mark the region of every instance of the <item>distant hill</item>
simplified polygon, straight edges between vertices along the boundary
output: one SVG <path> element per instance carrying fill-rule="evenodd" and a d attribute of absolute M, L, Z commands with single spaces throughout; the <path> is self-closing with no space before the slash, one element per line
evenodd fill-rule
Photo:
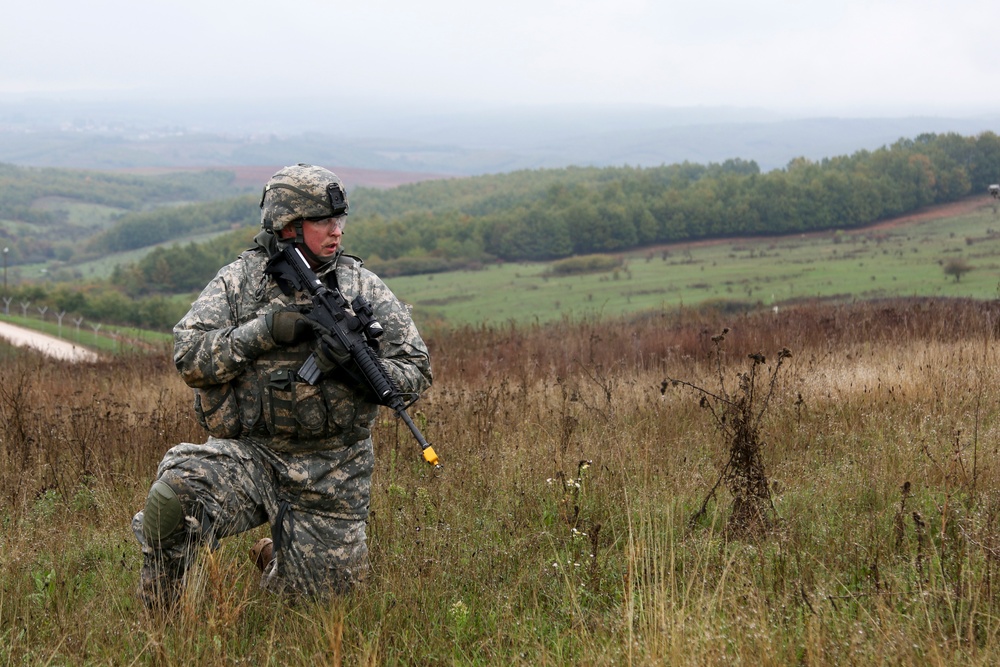
<path fill-rule="evenodd" d="M 365 169 L 327 163 L 323 165 L 335 172 L 344 182 L 349 192 L 358 187 L 379 189 L 390 188 L 424 181 L 453 177 L 449 175 L 424 172 L 407 172 L 388 170 Z M 117 170 L 122 172 L 146 175 L 157 175 L 189 171 L 193 172 L 206 171 L 220 171 L 231 172 L 234 176 L 232 183 L 236 187 L 250 189 L 255 191 L 260 189 L 276 171 L 287 165 L 276 163 L 268 166 L 252 165 L 240 165 L 223 168 L 198 166 L 168 167 L 139 167 Z"/>
<path fill-rule="evenodd" d="M 329 166 L 348 165 L 360 173 L 392 171 L 402 174 L 469 175 L 572 166 L 655 166 L 685 162 L 720 163 L 733 158 L 756 162 L 764 172 L 785 167 L 795 157 L 815 160 L 888 146 L 903 137 L 952 132 L 967 136 L 1000 129 L 1000 115 L 972 117 L 794 118 L 757 109 L 630 107 L 568 107 L 411 113 L 336 109 L 319 116 L 297 116 L 288 109 L 144 109 L 123 103 L 76 105 L 52 101 L 0 101 L 0 161 L 20 165 L 108 169 L 164 167 L 248 167 L 304 161 Z M 379 187 L 378 183 L 358 181 L 357 185 Z"/>

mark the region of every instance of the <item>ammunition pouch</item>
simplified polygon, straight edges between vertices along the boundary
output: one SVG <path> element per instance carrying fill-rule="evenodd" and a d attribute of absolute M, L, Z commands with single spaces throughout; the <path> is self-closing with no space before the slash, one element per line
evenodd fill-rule
<path fill-rule="evenodd" d="M 268 433 L 273 436 L 300 439 L 310 439 L 323 438 L 332 435 L 327 418 L 327 409 L 323 394 L 319 385 L 311 385 L 301 380 L 295 371 L 287 368 L 276 368 L 271 370 L 259 373 L 264 423 Z"/>
<path fill-rule="evenodd" d="M 335 438 L 347 445 L 371 436 L 370 426 L 377 415 L 378 406 L 367 402 L 364 392 L 331 378 L 324 378 L 314 385 L 307 383 L 293 370 L 286 367 L 275 367 L 258 359 L 257 366 L 257 394 L 260 406 L 260 418 L 255 427 L 254 432 L 274 437 L 269 446 L 278 450 L 302 451 L 309 450 L 308 441 L 328 441 Z"/>
<path fill-rule="evenodd" d="M 248 365 L 241 375 L 225 384 L 195 389 L 194 407 L 198 421 L 213 437 L 225 439 L 252 436 L 268 439 L 268 446 L 279 451 L 301 452 L 329 448 L 331 438 L 348 445 L 371 436 L 370 428 L 377 415 L 378 407 L 366 390 L 346 373 L 338 369 L 326 374 L 314 385 L 303 380 L 297 373 L 315 345 L 310 342 L 294 346 L 287 346 L 265 353 Z"/>
<path fill-rule="evenodd" d="M 230 383 L 223 384 L 194 390 L 194 409 L 198 422 L 213 436 L 219 438 L 237 438 L 242 431 L 236 393 Z"/>

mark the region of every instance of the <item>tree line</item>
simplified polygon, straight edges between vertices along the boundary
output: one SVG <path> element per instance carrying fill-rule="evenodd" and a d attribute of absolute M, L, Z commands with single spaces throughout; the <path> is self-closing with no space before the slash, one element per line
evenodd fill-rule
<path fill-rule="evenodd" d="M 0 163 L 0 239 L 10 250 L 7 258 L 11 265 L 57 260 L 68 261 L 84 258 L 92 249 L 86 241 L 93 236 L 96 227 L 116 223 L 129 224 L 128 214 L 186 202 L 209 201 L 241 191 L 234 184 L 235 173 L 222 171 L 178 172 L 154 176 L 84 170 L 24 167 Z M 95 218 L 84 223 L 74 219 L 70 211 L 81 205 L 103 209 Z"/>
<path fill-rule="evenodd" d="M 818 161 L 795 159 L 785 169 L 762 173 L 753 161 L 731 160 L 721 164 L 699 165 L 687 163 L 645 169 L 617 168 L 588 171 L 588 179 L 569 179 L 522 191 L 521 197 L 485 198 L 465 208 L 413 211 L 392 218 L 362 217 L 345 238 L 345 246 L 391 275 L 424 262 L 426 269 L 493 260 L 548 260 L 577 255 L 620 251 L 649 245 L 730 236 L 767 235 L 859 227 L 935 204 L 954 201 L 973 193 L 983 192 L 1000 177 L 1000 137 L 990 131 L 974 137 L 927 134 L 882 148 Z M 485 210 L 484 203 L 496 204 L 502 199 L 508 203 Z M 446 183 L 431 183 L 428 188 L 444 189 Z"/>
<path fill-rule="evenodd" d="M 22 284 L 10 286 L 1 305 L 6 313 L 46 317 L 51 321 L 60 315 L 66 318 L 65 323 L 80 318 L 91 322 L 124 325 L 153 330 L 168 331 L 184 315 L 191 303 L 187 300 L 156 294 L 135 298 L 110 283 L 94 283 L 84 284 Z"/>
<path fill-rule="evenodd" d="M 117 173 L 67 169 L 23 167 L 0 163 L 0 208 L 4 219 L 25 222 L 54 221 L 56 217 L 46 215 L 46 211 L 33 206 L 38 199 L 45 197 L 57 197 L 129 210 L 137 210 L 169 202 L 184 201 L 204 201 L 218 196 L 219 191 L 231 191 L 234 174 L 230 172 L 177 172 L 154 177 Z"/>
<path fill-rule="evenodd" d="M 815 161 L 795 159 L 784 169 L 762 173 L 755 162 L 737 159 L 705 165 L 684 163 L 651 168 L 613 167 L 528 170 L 505 174 L 417 183 L 385 191 L 362 189 L 351 195 L 352 209 L 344 240 L 345 251 L 361 256 L 371 268 L 387 276 L 435 272 L 474 267 L 493 261 L 535 261 L 628 250 L 650 245 L 731 236 L 773 235 L 858 227 L 983 191 L 1000 177 L 1000 137 L 988 131 L 975 137 L 927 134 L 874 150 Z M 159 250 L 118 273 L 118 281 L 138 294 L 176 293 L 206 282 L 220 266 L 248 246 L 259 216 L 254 196 L 233 200 L 228 220 L 245 219 L 247 227 L 198 246 L 186 245 Z M 193 215 L 188 209 L 157 211 L 160 228 L 188 228 L 186 222 L 170 214 Z M 199 216 L 206 226 L 211 216 Z"/>
<path fill-rule="evenodd" d="M 345 251 L 363 257 L 368 265 L 386 276 L 472 268 L 493 261 L 552 260 L 575 256 L 617 252 L 649 245 L 730 236 L 769 235 L 852 228 L 981 192 L 1000 179 L 1000 137 L 990 131 L 974 136 L 925 134 L 874 150 L 815 161 L 795 159 L 783 169 L 762 173 L 755 162 L 737 159 L 705 165 L 686 163 L 650 168 L 616 167 L 527 170 L 505 174 L 417 183 L 385 191 L 362 189 L 350 193 L 352 209 L 344 240 Z M 104 249 L 137 247 L 139 242 L 162 242 L 167 237 L 232 226 L 239 228 L 204 242 L 157 248 L 135 264 L 119 267 L 108 283 L 127 297 L 149 299 L 199 290 L 221 266 L 249 246 L 258 224 L 257 196 L 243 196 L 222 201 L 136 213 L 93 242 Z"/>
<path fill-rule="evenodd" d="M 259 213 L 255 210 L 259 195 L 247 195 L 232 199 L 184 205 L 126 214 L 111 228 L 93 237 L 88 244 L 91 250 L 104 253 L 125 251 L 143 248 L 186 236 L 236 228 L 244 228 L 259 221 Z"/>

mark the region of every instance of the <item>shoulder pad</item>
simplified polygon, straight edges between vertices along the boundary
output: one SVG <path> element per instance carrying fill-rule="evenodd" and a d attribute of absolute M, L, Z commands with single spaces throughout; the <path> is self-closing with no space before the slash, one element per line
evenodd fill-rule
<path fill-rule="evenodd" d="M 363 260 L 359 257 L 345 253 L 341 253 L 338 260 L 338 266 L 350 267 L 351 265 L 363 266 Z"/>
<path fill-rule="evenodd" d="M 252 246 L 245 249 L 240 253 L 238 257 L 242 258 L 246 258 L 251 257 L 257 254 L 263 253 L 265 255 L 269 254 L 266 248 L 260 245 L 255 245 Z"/>

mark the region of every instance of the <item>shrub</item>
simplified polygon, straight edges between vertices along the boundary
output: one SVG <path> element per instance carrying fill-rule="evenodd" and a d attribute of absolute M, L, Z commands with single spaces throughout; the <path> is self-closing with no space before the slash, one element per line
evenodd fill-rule
<path fill-rule="evenodd" d="M 559 276 L 612 271 L 621 268 L 624 264 L 624 259 L 620 256 L 598 255 L 585 255 L 583 256 L 576 256 L 554 262 L 546 273 Z"/>

